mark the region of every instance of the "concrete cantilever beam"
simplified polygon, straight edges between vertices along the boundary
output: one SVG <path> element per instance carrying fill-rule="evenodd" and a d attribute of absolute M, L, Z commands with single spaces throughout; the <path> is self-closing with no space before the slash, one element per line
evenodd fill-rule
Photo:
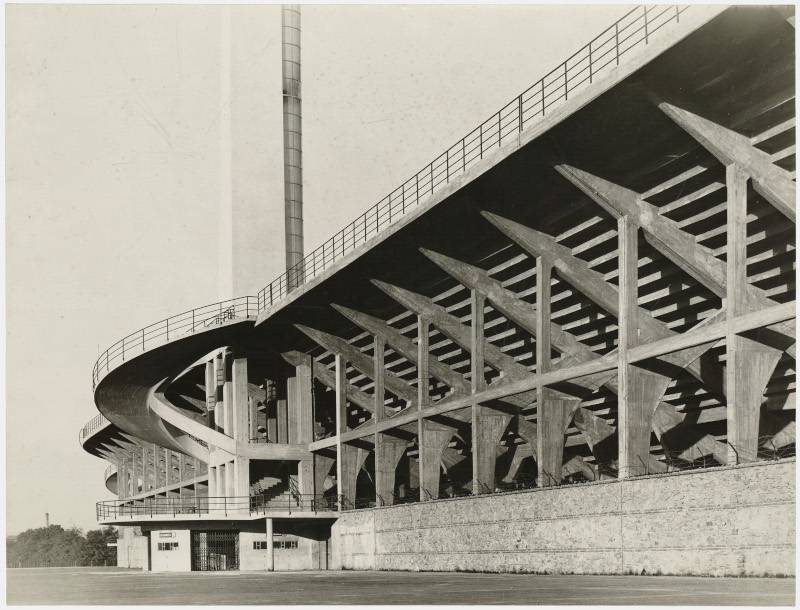
<path fill-rule="evenodd" d="M 371 396 L 357 387 L 348 383 L 346 390 L 347 399 L 368 412 L 373 412 L 374 408 L 374 401 Z M 335 376 L 327 367 L 321 366 L 313 366 L 313 377 L 329 388 L 335 390 L 336 386 Z M 288 363 L 294 366 L 299 366 L 304 363 L 307 356 L 301 352 L 295 351 L 290 351 L 282 354 L 283 359 Z"/>
<path fill-rule="evenodd" d="M 659 108 L 725 165 L 736 164 L 743 168 L 753 181 L 754 189 L 790 220 L 796 223 L 796 185 L 789 173 L 772 162 L 768 154 L 752 145 L 747 137 L 690 112 L 666 102 L 660 102 Z"/>
<path fill-rule="evenodd" d="M 374 363 L 371 359 L 345 340 L 330 334 L 299 324 L 293 325 L 314 341 L 329 351 L 340 354 L 353 366 L 365 375 L 374 378 Z M 416 403 L 418 391 L 404 380 L 391 372 L 385 371 L 384 376 L 386 389 L 410 404 Z"/>
<path fill-rule="evenodd" d="M 504 287 L 484 270 L 435 252 L 421 248 L 423 254 L 467 287 L 481 290 L 499 311 L 511 319 L 532 336 L 536 338 L 536 307 L 529 304 Z M 566 361 L 562 359 L 554 369 L 577 363 L 585 363 L 599 356 L 556 323 L 550 322 L 551 346 L 568 357 Z M 686 416 L 677 412 L 674 406 L 663 401 L 657 406 L 654 418 L 654 430 L 659 438 L 683 422 Z M 699 450 L 705 454 L 712 453 L 720 463 L 725 463 L 726 446 L 708 434 L 690 447 L 687 451 Z M 617 375 L 612 372 L 598 374 L 578 381 L 582 386 L 588 378 L 594 386 L 587 385 L 588 388 L 604 385 L 615 394 L 618 394 Z"/>
<path fill-rule="evenodd" d="M 552 237 L 523 225 L 488 212 L 482 212 L 483 216 L 503 233 L 533 256 L 544 256 L 549 258 L 560 275 L 598 305 L 615 317 L 619 318 L 619 294 L 616 288 L 608 283 L 601 274 L 591 269 L 586 262 L 574 256 L 569 248 L 560 244 Z M 686 368 L 694 376 L 711 388 L 721 391 L 719 376 L 710 379 L 707 371 L 702 370 L 697 359 L 706 351 L 711 348 L 714 342 L 677 353 L 665 355 L 662 359 L 680 368 Z M 648 311 L 638 307 L 638 321 L 644 337 L 650 340 L 658 340 L 678 335 L 662 322 L 652 317 Z"/>
<path fill-rule="evenodd" d="M 373 284 L 411 311 L 429 319 L 449 339 L 464 349 L 469 350 L 471 346 L 470 329 L 439 305 L 428 298 L 410 291 L 376 280 L 372 280 Z M 530 371 L 492 343 L 484 339 L 483 345 L 485 362 L 501 371 L 504 377 L 511 379 L 520 379 L 531 375 Z M 594 446 L 614 433 L 614 428 L 590 411 L 582 409 L 581 417 L 575 421 L 590 446 Z M 537 445 L 537 426 L 518 416 L 518 432 L 533 448 Z M 536 391 L 505 398 L 504 401 L 519 407 L 527 406 L 536 400 Z M 564 424 L 566 430 L 569 419 Z M 580 402 L 575 401 L 576 408 Z M 574 410 L 570 410 L 570 417 Z"/>
<path fill-rule="evenodd" d="M 332 304 L 333 308 L 362 329 L 376 336 L 382 337 L 392 348 L 407 360 L 417 365 L 418 357 L 417 345 L 413 341 L 385 322 L 368 314 L 356 311 L 340 305 Z M 469 392 L 469 382 L 463 376 L 433 357 L 428 364 L 430 374 L 442 381 L 458 392 Z"/>
<path fill-rule="evenodd" d="M 685 232 L 672 220 L 661 215 L 656 207 L 648 203 L 636 192 L 568 165 L 558 165 L 556 170 L 614 217 L 627 216 L 632 217 L 643 230 L 647 241 L 679 267 L 719 297 L 726 298 L 727 276 L 724 262 L 720 260 L 706 247 L 698 243 L 695 237 Z M 758 288 L 749 284 L 745 288 L 745 297 L 750 309 L 760 309 L 776 304 Z M 796 332 L 794 323 L 783 323 L 773 328 L 788 337 L 782 349 L 794 357 L 794 339 Z M 638 319 L 643 320 L 641 307 Z"/>

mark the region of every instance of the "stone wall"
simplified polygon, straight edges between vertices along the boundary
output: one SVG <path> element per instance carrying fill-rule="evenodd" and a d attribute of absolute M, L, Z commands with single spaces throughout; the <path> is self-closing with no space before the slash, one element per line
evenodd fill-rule
<path fill-rule="evenodd" d="M 144 570 L 148 570 L 149 558 L 149 540 L 147 536 L 143 535 L 140 527 L 120 526 L 118 529 L 117 552 L 117 567 L 138 568 Z"/>
<path fill-rule="evenodd" d="M 464 498 L 347 512 L 332 526 L 332 568 L 351 569 L 623 574 L 628 573 L 718 575 L 786 575 L 795 573 L 795 463 L 793 459 L 662 475 L 469 498 Z"/>

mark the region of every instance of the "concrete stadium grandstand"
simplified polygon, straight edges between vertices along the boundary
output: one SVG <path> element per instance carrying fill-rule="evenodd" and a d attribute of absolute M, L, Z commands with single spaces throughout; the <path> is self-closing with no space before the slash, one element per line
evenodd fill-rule
<path fill-rule="evenodd" d="M 97 502 L 98 523 L 120 525 L 119 563 L 157 571 L 341 569 L 448 570 L 637 574 L 791 575 L 795 569 L 795 76 L 793 7 L 637 6 L 308 255 L 302 254 L 298 9 L 284 9 L 284 43 L 298 51 L 284 53 L 287 272 L 258 293 L 188 311 L 133 332 L 101 354 L 92 371 L 97 415 L 79 434 L 85 451 L 109 461 L 105 483 L 116 499 Z"/>

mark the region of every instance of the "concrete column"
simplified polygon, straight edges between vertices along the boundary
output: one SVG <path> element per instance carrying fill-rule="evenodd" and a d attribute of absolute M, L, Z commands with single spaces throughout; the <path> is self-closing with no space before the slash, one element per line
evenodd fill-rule
<path fill-rule="evenodd" d="M 226 462 L 225 469 L 226 496 L 231 497 L 236 496 L 236 474 L 235 463 L 234 461 Z"/>
<path fill-rule="evenodd" d="M 217 489 L 217 468 L 214 466 L 210 466 L 208 470 L 208 488 L 210 497 L 214 497 L 218 496 Z"/>
<path fill-rule="evenodd" d="M 223 393 L 224 415 L 223 425 L 224 433 L 232 438 L 234 435 L 234 416 L 233 385 L 232 381 L 229 379 L 225 381 L 223 388 Z"/>
<path fill-rule="evenodd" d="M 257 425 L 258 415 L 256 401 L 252 396 L 248 396 L 248 442 L 258 437 Z"/>
<path fill-rule="evenodd" d="M 232 363 L 231 386 L 230 394 L 231 398 L 231 417 L 232 421 L 231 434 L 236 442 L 237 452 L 240 445 L 247 445 L 249 441 L 249 405 L 248 382 L 248 363 L 246 358 L 235 358 Z"/>
<path fill-rule="evenodd" d="M 670 382 L 669 378 L 628 363 L 628 350 L 638 345 L 640 332 L 638 298 L 638 225 L 633 218 L 622 215 L 618 222 L 619 250 L 619 331 L 618 408 L 619 478 L 648 474 L 650 459 L 650 440 L 653 414 Z"/>
<path fill-rule="evenodd" d="M 169 485 L 169 461 L 168 456 L 170 451 L 163 447 L 160 452 L 159 461 L 163 455 L 163 468 L 162 466 L 163 479 L 162 483 L 165 487 Z"/>
<path fill-rule="evenodd" d="M 536 449 L 538 474 L 538 486 L 542 487 L 561 484 L 562 474 L 565 432 L 572 413 L 582 401 L 540 385 L 537 389 L 537 445 Z M 536 261 L 537 300 L 536 337 L 536 373 L 541 374 L 551 371 L 551 292 L 552 266 L 549 260 L 539 256 Z"/>
<path fill-rule="evenodd" d="M 493 492 L 495 487 L 495 464 L 498 444 L 510 420 L 510 416 L 487 413 L 479 403 L 472 402 L 472 444 L 473 494 Z M 470 328 L 471 374 L 471 390 L 474 395 L 486 388 L 484 369 L 485 365 L 484 354 L 485 347 L 484 336 L 484 318 L 485 296 L 479 291 L 471 289 L 471 324 Z"/>
<path fill-rule="evenodd" d="M 206 362 L 205 369 L 205 387 L 206 397 L 207 419 L 207 425 L 211 428 L 215 427 L 216 386 L 216 378 L 214 364 L 214 360 L 213 359 Z"/>
<path fill-rule="evenodd" d="M 273 518 L 266 518 L 266 538 L 267 542 L 266 557 L 266 571 L 274 571 L 274 553 L 273 540 L 274 536 L 273 527 Z"/>
<path fill-rule="evenodd" d="M 310 356 L 306 356 L 305 361 L 295 368 L 296 374 L 296 381 L 295 385 L 297 409 L 299 414 L 298 421 L 298 427 L 299 443 L 304 444 L 313 442 L 313 361 Z"/>
<path fill-rule="evenodd" d="M 406 450 L 409 442 L 377 432 L 375 446 L 375 474 L 376 500 L 378 505 L 392 505 L 394 501 L 394 494 L 396 470 L 398 464 Z"/>
<path fill-rule="evenodd" d="M 148 491 L 152 488 L 151 481 L 150 473 L 149 460 L 149 453 L 147 448 L 144 445 L 142 448 L 142 491 Z"/>
<path fill-rule="evenodd" d="M 423 410 L 430 404 L 429 345 L 430 322 L 422 316 L 418 314 L 417 319 L 417 390 L 418 394 L 417 403 L 417 441 L 418 449 L 417 466 L 418 470 L 417 483 L 419 489 L 420 501 L 427 499 L 424 489 L 434 498 L 438 497 L 441 451 L 436 452 L 436 448 L 441 444 L 441 439 L 435 435 L 430 438 L 426 437 L 429 430 L 442 428 L 433 426 L 422 417 Z M 408 483 L 413 486 L 412 476 Z"/>
<path fill-rule="evenodd" d="M 338 507 L 340 511 L 343 508 L 341 500 L 344 493 L 343 483 L 344 473 L 343 468 L 344 454 L 344 450 L 340 435 L 347 430 L 347 403 L 346 390 L 347 386 L 346 367 L 346 363 L 344 359 L 341 355 L 335 354 L 335 413 L 337 464 L 337 487 Z"/>
<path fill-rule="evenodd" d="M 239 497 L 250 496 L 249 458 L 237 456 L 234 461 L 234 472 L 233 491 L 232 495 Z"/>
<path fill-rule="evenodd" d="M 286 399 L 280 399 L 276 401 L 276 413 L 277 435 L 277 442 L 281 444 L 288 443 L 288 408 Z"/>
<path fill-rule="evenodd" d="M 340 457 L 341 465 L 340 469 L 342 478 L 338 485 L 341 495 L 350 502 L 354 502 L 357 496 L 357 482 L 358 476 L 369 454 L 368 450 L 350 445 L 343 444 L 341 448 Z"/>
<path fill-rule="evenodd" d="M 226 368 L 225 356 L 221 354 L 214 360 L 215 388 L 215 408 L 214 419 L 215 429 L 220 432 L 224 430 L 225 418 L 224 387 Z"/>
<path fill-rule="evenodd" d="M 266 412 L 267 430 L 269 442 L 278 443 L 276 408 L 274 402 L 271 407 L 267 407 Z"/>
<path fill-rule="evenodd" d="M 297 444 L 299 441 L 299 410 L 296 403 L 297 399 L 297 395 L 296 378 L 290 376 L 287 380 L 287 442 L 291 444 Z"/>
<path fill-rule="evenodd" d="M 420 499 L 428 499 L 426 492 L 434 499 L 438 498 L 439 493 L 441 470 L 441 456 L 453 435 L 452 429 L 434 424 L 423 419 L 421 442 L 419 446 L 418 463 Z"/>
<path fill-rule="evenodd" d="M 127 479 L 126 481 L 127 472 L 126 463 L 124 458 L 118 459 L 117 473 L 117 477 L 118 499 L 124 499 L 126 496 L 126 487 Z"/>
<path fill-rule="evenodd" d="M 298 464 L 298 485 L 300 493 L 304 495 L 314 495 L 314 470 L 313 459 L 307 459 L 305 460 L 300 460 Z"/>
<path fill-rule="evenodd" d="M 313 493 L 317 496 L 321 496 L 324 492 L 324 483 L 330 471 L 335 459 L 331 457 L 319 454 L 313 454 L 314 478 L 314 489 Z"/>
<path fill-rule="evenodd" d="M 760 416 L 764 390 L 781 356 L 781 351 L 769 347 L 756 340 L 752 332 L 747 336 L 735 334 L 731 327 L 735 317 L 750 312 L 748 295 L 749 285 L 747 275 L 747 193 L 748 175 L 736 165 L 727 165 L 726 178 L 728 196 L 727 209 L 726 301 L 728 329 L 726 335 L 727 360 L 726 365 L 727 428 L 728 442 L 728 463 L 733 464 L 752 461 L 757 458 Z"/>

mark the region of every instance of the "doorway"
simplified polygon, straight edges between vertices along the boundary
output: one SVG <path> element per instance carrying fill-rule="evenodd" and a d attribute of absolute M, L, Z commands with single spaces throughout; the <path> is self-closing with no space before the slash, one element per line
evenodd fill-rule
<path fill-rule="evenodd" d="M 239 569 L 239 536 L 237 531 L 215 531 L 191 531 L 191 571 L 222 571 Z"/>

